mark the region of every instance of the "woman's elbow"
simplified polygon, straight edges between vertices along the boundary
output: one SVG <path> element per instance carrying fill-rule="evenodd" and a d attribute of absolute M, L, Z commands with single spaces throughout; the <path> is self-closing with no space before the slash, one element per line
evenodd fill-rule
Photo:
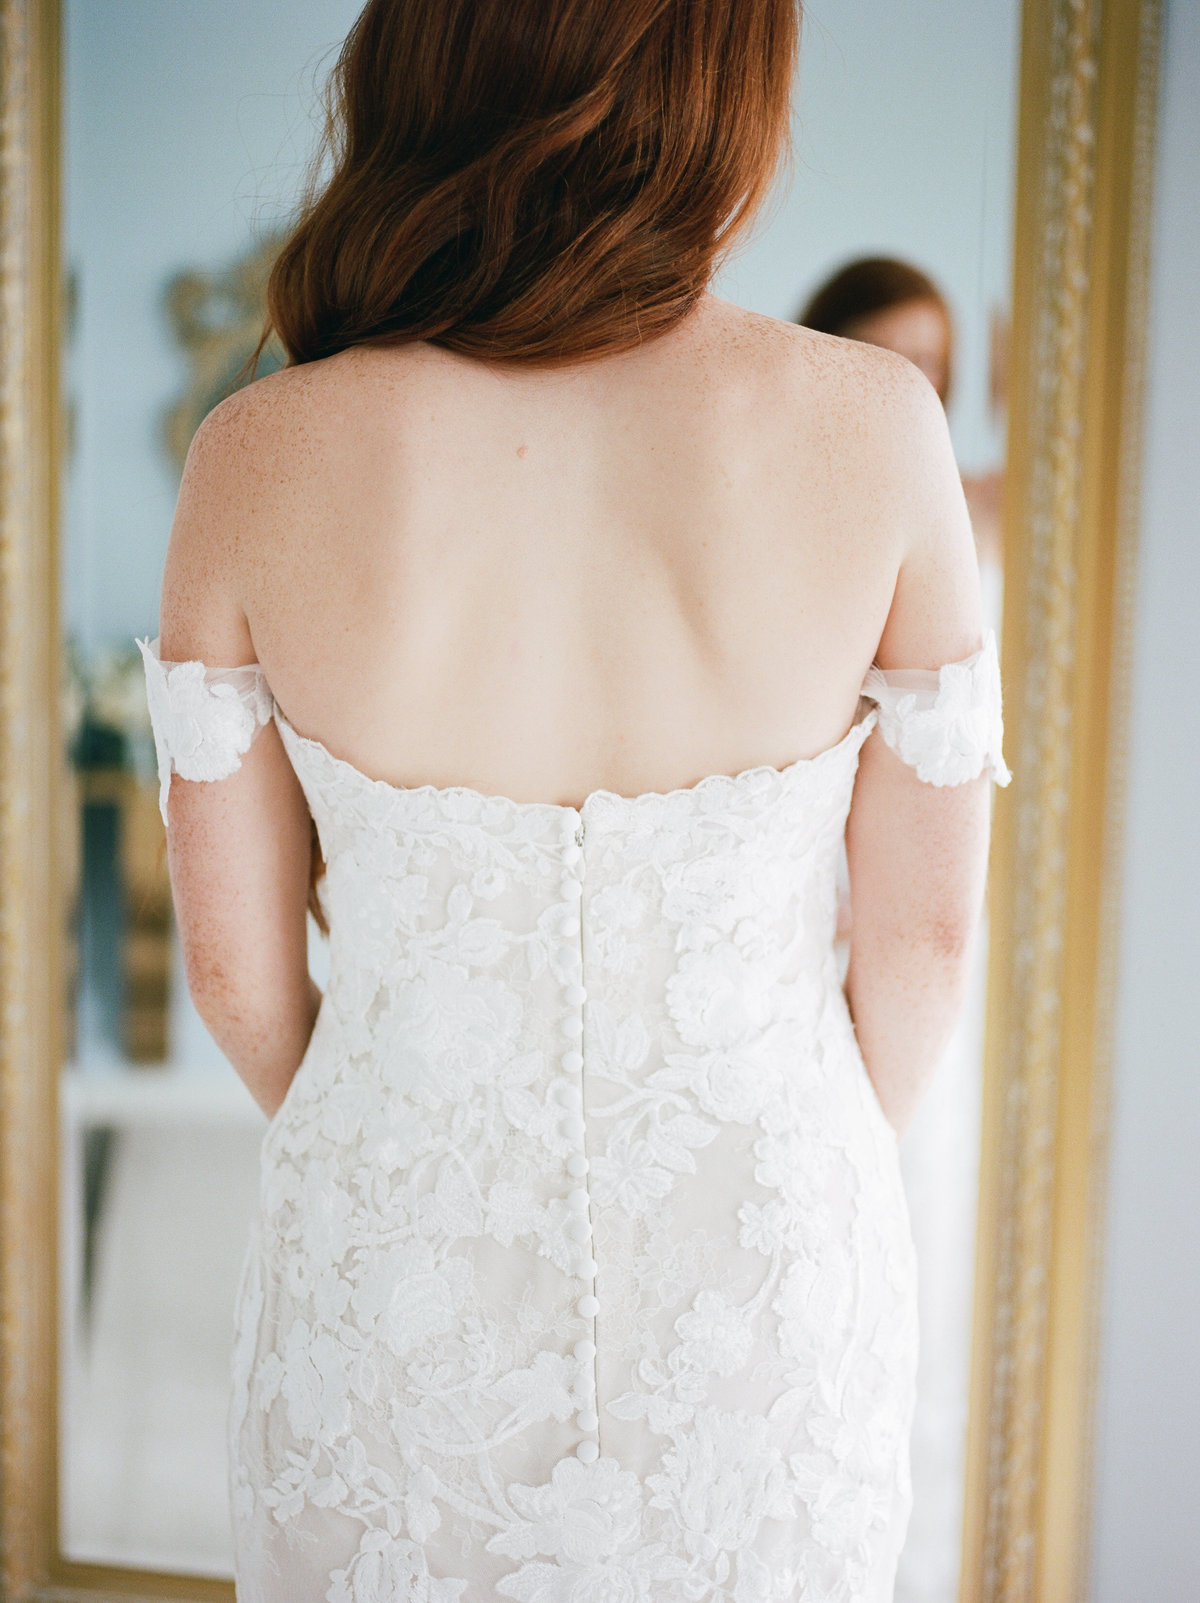
<path fill-rule="evenodd" d="M 212 1033 L 221 1034 L 229 1025 L 245 1015 L 249 998 L 248 977 L 235 959 L 231 961 L 230 955 L 200 942 L 183 940 L 184 973 L 189 994 L 196 1011 Z"/>
<path fill-rule="evenodd" d="M 293 1049 L 295 1035 L 311 1030 L 314 992 L 304 951 L 272 951 L 266 939 L 257 942 L 199 938 L 194 934 L 181 940 L 186 981 L 195 1009 L 212 1035 L 228 1050 L 262 1052 L 274 1041 L 286 1057 Z"/>
<path fill-rule="evenodd" d="M 911 874 L 889 899 L 893 922 L 899 926 L 894 935 L 931 960 L 952 969 L 968 965 L 981 917 L 986 873 L 986 859 L 982 857 L 968 866 L 956 861 L 947 869 L 935 862 L 924 874 Z"/>
<path fill-rule="evenodd" d="M 197 1011 L 208 1027 L 254 1023 L 264 1011 L 268 1011 L 272 991 L 281 990 L 278 973 L 273 978 L 266 970 L 267 955 L 262 942 L 240 939 L 230 927 L 203 929 L 184 925 L 180 931 L 184 971 L 189 992 Z"/>
<path fill-rule="evenodd" d="M 916 921 L 910 937 L 919 948 L 950 969 L 965 968 L 969 962 L 979 922 L 979 910 L 973 906 L 957 906 L 938 910 Z"/>
<path fill-rule="evenodd" d="M 979 920 L 979 909 L 973 902 L 955 899 L 934 904 L 912 905 L 897 910 L 892 917 L 878 921 L 852 916 L 852 950 L 857 946 L 860 957 L 871 963 L 882 961 L 888 968 L 915 969 L 955 979 L 965 974 L 969 967 Z"/>

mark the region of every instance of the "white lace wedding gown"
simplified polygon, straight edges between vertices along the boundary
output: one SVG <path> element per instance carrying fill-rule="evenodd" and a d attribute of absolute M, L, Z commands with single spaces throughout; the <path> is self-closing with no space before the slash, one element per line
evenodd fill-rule
<path fill-rule="evenodd" d="M 932 674 L 869 674 L 863 693 L 873 704 L 838 743 L 817 757 L 631 798 L 596 790 L 578 808 L 372 780 L 290 726 L 258 670 L 163 664 L 143 645 L 164 797 L 171 774 L 216 781 L 235 770 L 256 731 L 273 716 L 315 818 L 327 866 L 320 893 L 331 931 L 331 973 L 307 1054 L 263 1140 L 261 1210 L 239 1292 L 230 1430 L 232 1501 L 241 1603 L 702 1603 L 886 1603 L 910 1506 L 907 1452 L 916 1352 L 914 1262 L 894 1138 L 864 1070 L 834 962 L 835 870 L 861 747 L 873 727 L 931 784 L 954 784 L 1002 766 L 999 673 L 991 636 L 976 656 Z"/>

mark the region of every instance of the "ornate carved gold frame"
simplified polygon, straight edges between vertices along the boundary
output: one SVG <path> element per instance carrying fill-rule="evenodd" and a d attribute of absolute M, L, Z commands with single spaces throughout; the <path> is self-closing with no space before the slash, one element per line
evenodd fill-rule
<path fill-rule="evenodd" d="M 1007 747 L 1016 778 L 998 805 L 992 871 L 984 1130 L 962 1598 L 966 1603 L 1074 1603 L 1086 1596 L 1095 1334 L 1117 916 L 1116 895 L 1136 505 L 1160 9 L 1157 0 L 1025 0 L 1021 59 L 1004 623 Z"/>
<path fill-rule="evenodd" d="M 1077 1603 L 1085 1588 L 1097 1234 L 1116 911 L 1112 865 L 1118 843 L 1128 599 L 1132 558 L 1159 0 L 1024 0 L 1016 231 L 1005 636 L 1008 749 L 1017 780 L 997 804 L 984 1151 L 963 1590 L 964 1603 Z M 59 1556 L 56 1507 L 56 1136 L 64 911 L 56 867 L 66 817 L 57 712 L 59 671 L 57 541 L 62 422 L 58 367 L 63 284 L 59 242 L 60 0 L 0 0 L 0 1134 L 0 1582 L 4 1599 L 232 1598 L 228 1584 L 67 1563 Z"/>

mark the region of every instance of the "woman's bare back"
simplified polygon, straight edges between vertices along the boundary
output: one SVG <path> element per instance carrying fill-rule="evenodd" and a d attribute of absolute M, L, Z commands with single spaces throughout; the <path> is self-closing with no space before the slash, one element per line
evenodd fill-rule
<path fill-rule="evenodd" d="M 366 772 L 396 784 L 464 785 L 515 799 L 576 803 L 598 787 L 631 794 L 690 785 L 704 775 L 810 756 L 839 740 L 852 719 L 865 670 L 883 639 L 906 666 L 936 665 L 974 648 L 971 605 L 959 639 L 922 624 L 928 588 L 969 589 L 975 576 L 946 527 L 962 521 L 936 397 L 913 367 L 883 352 L 813 334 L 708 298 L 678 328 L 633 353 L 558 369 L 480 363 L 425 345 L 355 349 L 262 379 L 215 410 L 197 438 L 180 500 L 163 617 L 205 615 L 210 661 L 215 616 L 228 620 L 223 661 L 259 660 L 290 722 Z M 189 655 L 193 643 L 177 639 L 170 654 Z"/>

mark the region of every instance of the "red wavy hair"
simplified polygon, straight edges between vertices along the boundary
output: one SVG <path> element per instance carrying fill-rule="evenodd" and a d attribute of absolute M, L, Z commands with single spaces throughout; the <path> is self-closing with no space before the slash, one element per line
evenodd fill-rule
<path fill-rule="evenodd" d="M 629 348 L 677 323 L 701 296 L 718 257 L 761 204 L 785 144 L 799 28 L 799 0 L 369 0 L 346 39 L 330 79 L 326 134 L 307 193 L 269 278 L 267 335 L 275 330 L 294 365 L 361 344 L 394 344 L 420 340 L 486 359 L 546 363 L 585 359 Z"/>

